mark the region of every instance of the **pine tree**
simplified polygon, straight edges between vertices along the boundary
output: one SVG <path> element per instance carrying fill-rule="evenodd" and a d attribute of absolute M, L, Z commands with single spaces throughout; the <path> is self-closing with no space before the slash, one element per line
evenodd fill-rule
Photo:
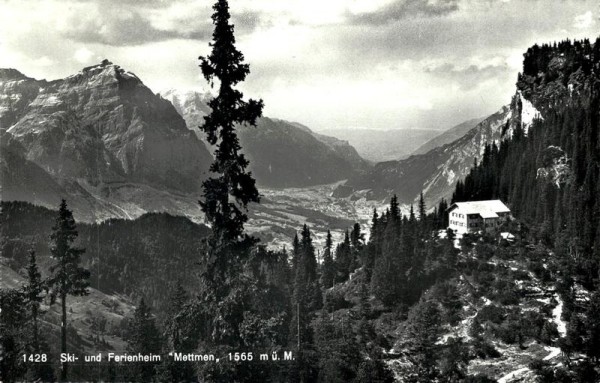
<path fill-rule="evenodd" d="M 301 301 L 305 303 L 307 311 L 314 311 L 322 308 L 322 298 L 320 286 L 317 275 L 317 265 L 314 248 L 312 241 L 310 230 L 307 225 L 304 225 L 301 235 L 300 246 L 300 256 L 298 265 L 295 276 L 295 288 L 296 302 Z"/>
<path fill-rule="evenodd" d="M 236 129 L 240 125 L 254 126 L 262 113 L 263 102 L 254 100 L 244 101 L 242 93 L 235 88 L 250 73 L 249 65 L 244 63 L 244 56 L 235 46 L 234 28 L 230 21 L 229 6 L 227 0 L 217 0 L 213 7 L 212 19 L 214 26 L 210 54 L 205 57 L 199 57 L 201 70 L 206 80 L 213 86 L 218 85 L 218 95 L 208 103 L 212 113 L 204 117 L 204 123 L 200 128 L 205 132 L 208 143 L 215 146 L 214 161 L 209 168 L 213 175 L 203 182 L 203 200 L 199 203 L 212 230 L 206 242 L 206 254 L 201 263 L 201 289 L 198 302 L 203 312 L 201 316 L 204 322 L 200 345 L 202 350 L 216 350 L 225 353 L 243 346 L 243 340 L 240 334 L 241 328 L 256 281 L 246 277 L 245 269 L 251 260 L 252 250 L 259 240 L 244 233 L 244 225 L 248 219 L 246 212 L 250 203 L 259 201 L 259 195 L 254 178 L 247 169 L 249 162 L 242 153 Z M 242 374 L 243 365 L 204 365 L 199 368 L 200 380 L 227 380 L 229 375 Z"/>
<path fill-rule="evenodd" d="M 165 324 L 165 336 L 170 351 L 186 351 L 195 345 L 190 345 L 186 338 L 184 318 L 184 310 L 189 298 L 187 293 L 179 281 L 178 280 L 171 294 L 170 298 L 169 313 L 172 315 L 167 320 Z"/>
<path fill-rule="evenodd" d="M 323 260 L 321 278 L 321 282 L 323 287 L 327 289 L 332 287 L 334 283 L 335 277 L 335 266 L 333 258 L 332 249 L 332 238 L 330 230 L 328 230 L 327 234 L 325 247 L 323 253 Z"/>
<path fill-rule="evenodd" d="M 308 226 L 304 224 L 299 243 L 297 264 L 295 272 L 294 285 L 292 301 L 292 319 L 290 323 L 290 343 L 297 347 L 298 356 L 292 372 L 295 381 L 306 382 L 312 381 L 317 377 L 314 362 L 315 355 L 313 333 L 311 323 L 316 311 L 322 307 L 322 301 L 321 290 L 317 276 L 317 264 L 312 243 L 311 235 Z"/>
<path fill-rule="evenodd" d="M 51 254 L 56 263 L 50 267 L 51 276 L 49 282 L 53 289 L 52 295 L 53 301 L 58 296 L 61 301 L 62 316 L 61 329 L 61 353 L 67 353 L 67 295 L 82 296 L 88 294 L 87 288 L 89 285 L 88 280 L 91 272 L 79 266 L 81 256 L 85 251 L 85 249 L 74 247 L 73 244 L 78 235 L 75 222 L 72 213 L 67 207 L 66 201 L 62 199 L 57 218 L 51 234 Z M 61 374 L 61 380 L 67 380 L 68 372 L 68 363 L 62 363 Z"/>
<path fill-rule="evenodd" d="M 357 331 L 357 341 L 361 346 L 365 347 L 375 338 L 375 332 L 373 327 L 369 321 L 371 317 L 372 311 L 370 300 L 369 291 L 365 279 L 361 278 L 359 289 L 359 301 L 356 315 L 358 320 Z"/>
<path fill-rule="evenodd" d="M 391 306 L 400 302 L 401 294 L 404 289 L 405 280 L 403 274 L 401 258 L 405 256 L 400 251 L 399 238 L 394 232 L 393 226 L 389 225 L 386 229 L 385 237 L 380 256 L 375 260 L 371 281 L 371 292 L 387 306 Z"/>
<path fill-rule="evenodd" d="M 35 251 L 30 249 L 29 256 L 29 262 L 27 267 L 28 283 L 23 289 L 23 290 L 29 311 L 29 322 L 31 326 L 31 338 L 30 343 L 32 352 L 39 352 L 39 325 L 38 320 L 40 313 L 40 305 L 43 298 L 42 293 L 45 289 L 45 285 L 42 280 L 41 275 L 37 266 Z"/>
<path fill-rule="evenodd" d="M 346 281 L 348 278 L 351 270 L 353 266 L 352 256 L 352 252 L 349 233 L 347 229 L 344 234 L 344 238 L 343 242 L 339 244 L 336 248 L 335 260 L 335 264 L 337 272 L 336 282 L 340 283 Z"/>
<path fill-rule="evenodd" d="M 421 301 L 411 309 L 408 320 L 409 324 L 407 329 L 408 349 L 411 360 L 421 381 L 434 381 L 439 373 L 436 365 L 438 356 L 438 347 L 436 343 L 441 331 L 441 322 L 440 311 L 436 302 L 432 301 Z"/>
<path fill-rule="evenodd" d="M 29 312 L 27 322 L 29 328 L 28 341 L 28 352 L 31 354 L 38 354 L 45 353 L 49 357 L 48 349 L 46 344 L 40 335 L 39 326 L 39 317 L 43 313 L 40 308 L 43 297 L 42 293 L 47 290 L 46 283 L 42 279 L 37 264 L 35 252 L 33 249 L 29 251 L 29 262 L 26 269 L 27 270 L 28 282 L 23 289 L 24 298 Z M 48 358 L 46 363 L 35 363 L 29 364 L 26 379 L 33 381 L 37 380 L 46 381 L 54 381 L 53 371 Z"/>
<path fill-rule="evenodd" d="M 364 235 L 361 231 L 361 228 L 359 223 L 355 223 L 351 232 L 350 237 L 351 245 L 356 252 L 360 251 L 362 248 L 364 244 Z"/>
<path fill-rule="evenodd" d="M 349 269 L 349 273 L 351 273 L 355 270 L 360 267 L 361 261 L 360 263 L 359 257 L 363 249 L 364 245 L 364 235 L 361 231 L 360 223 L 355 223 L 350 234 L 351 256 L 351 264 Z"/>
<path fill-rule="evenodd" d="M 426 207 L 424 199 L 423 192 L 421 192 L 420 195 L 418 204 L 419 220 L 424 221 L 426 218 Z"/>
<path fill-rule="evenodd" d="M 216 145 L 215 159 L 210 168 L 217 177 L 211 177 L 203 183 L 204 197 L 201 207 L 212 227 L 214 248 L 240 239 L 243 234 L 243 225 L 249 219 L 243 211 L 250 202 L 259 202 L 259 194 L 252 176 L 246 169 L 249 163 L 240 151 L 241 147 L 235 129 L 235 124 L 247 124 L 255 127 L 257 118 L 261 117 L 263 105 L 262 100 L 244 102 L 242 93 L 234 87 L 245 79 L 250 72 L 249 65 L 244 63 L 244 56 L 235 46 L 234 27 L 230 23 L 229 6 L 227 0 L 218 0 L 213 7 L 214 11 L 212 18 L 214 26 L 212 52 L 206 57 L 198 57 L 201 61 L 200 67 L 205 78 L 211 85 L 218 81 L 219 91 L 218 95 L 208 103 L 212 113 L 204 117 L 204 123 L 200 128 L 206 133 L 207 141 L 212 145 Z M 235 202 L 230 201 L 231 196 Z"/>
<path fill-rule="evenodd" d="M 127 351 L 135 354 L 139 353 L 146 355 L 159 354 L 161 350 L 161 344 L 157 326 L 149 308 L 145 303 L 143 297 L 134 311 L 134 315 L 129 323 L 127 337 Z M 154 365 L 146 362 L 139 362 L 134 365 L 131 372 L 132 373 L 131 380 L 140 381 L 151 382 L 154 375 Z"/>
<path fill-rule="evenodd" d="M 0 289 L 0 321 L 0 348 L 1 352 L 0 365 L 0 377 L 7 382 L 11 382 L 20 381 L 22 376 L 26 370 L 22 355 L 27 352 L 22 340 L 24 336 L 22 324 L 26 318 L 26 306 L 22 292 L 15 289 Z"/>
<path fill-rule="evenodd" d="M 401 218 L 401 214 L 397 197 L 394 193 L 390 201 L 390 215 L 392 220 L 398 220 Z"/>

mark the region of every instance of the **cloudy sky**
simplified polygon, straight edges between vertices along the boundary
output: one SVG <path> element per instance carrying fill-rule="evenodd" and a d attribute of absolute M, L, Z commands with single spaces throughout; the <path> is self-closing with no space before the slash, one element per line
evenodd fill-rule
<path fill-rule="evenodd" d="M 425 128 L 444 129 L 470 118 L 488 115 L 510 101 L 524 51 L 529 45 L 568 38 L 597 37 L 600 33 L 600 4 L 595 0 L 229 0 L 238 43 L 251 67 L 251 73 L 241 88 L 247 96 L 265 100 L 265 115 L 301 122 L 315 129 L 363 127 L 377 129 Z M 135 73 L 155 92 L 170 88 L 199 89 L 207 87 L 200 74 L 197 57 L 209 53 L 211 0 L 26 0 L 0 0 L 0 67 L 13 67 L 31 77 L 50 79 L 65 77 L 106 58 Z"/>

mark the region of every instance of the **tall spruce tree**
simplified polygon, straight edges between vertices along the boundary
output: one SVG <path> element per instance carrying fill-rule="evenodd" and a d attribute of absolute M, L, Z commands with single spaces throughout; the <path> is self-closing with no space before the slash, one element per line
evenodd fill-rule
<path fill-rule="evenodd" d="M 263 102 L 254 100 L 244 101 L 242 93 L 234 87 L 246 78 L 250 71 L 248 64 L 243 64 L 244 56 L 235 46 L 234 27 L 230 22 L 229 6 L 227 0 L 218 0 L 213 7 L 214 11 L 212 18 L 214 26 L 212 52 L 206 57 L 199 56 L 201 62 L 200 66 L 205 79 L 212 85 L 218 80 L 219 94 L 208 103 L 212 113 L 204 117 L 204 123 L 200 128 L 206 133 L 207 141 L 212 145 L 216 145 L 215 158 L 209 170 L 217 176 L 208 178 L 203 184 L 203 199 L 201 206 L 207 220 L 212 225 L 213 235 L 212 247 L 226 246 L 233 241 L 238 241 L 243 235 L 243 226 L 248 218 L 244 211 L 249 203 L 259 201 L 259 194 L 253 177 L 246 169 L 249 163 L 243 154 L 239 152 L 241 148 L 235 127 L 238 124 L 247 124 L 255 126 L 257 118 L 262 114 Z"/>
<path fill-rule="evenodd" d="M 310 231 L 307 225 L 304 224 L 298 246 L 298 257 L 295 270 L 294 287 L 292 301 L 292 319 L 290 323 L 290 345 L 296 346 L 298 357 L 292 369 L 291 376 L 292 381 L 305 382 L 315 381 L 317 371 L 314 366 L 315 356 L 313 333 L 311 324 L 316 311 L 322 307 L 322 298 L 320 285 L 317 276 L 317 265 Z"/>
<path fill-rule="evenodd" d="M 158 330 L 150 309 L 142 298 L 139 303 L 134 312 L 134 316 L 129 323 L 127 337 L 127 351 L 135 354 L 140 353 L 144 355 L 159 354 L 161 350 L 161 343 Z M 135 381 L 141 381 L 150 382 L 155 375 L 154 365 L 144 362 L 137 362 L 131 366 L 130 372 L 131 376 L 129 378 Z"/>
<path fill-rule="evenodd" d="M 332 249 L 332 238 L 330 230 L 327 231 L 326 242 L 325 247 L 323 253 L 323 260 L 321 276 L 321 283 L 324 288 L 330 288 L 333 286 L 335 278 L 335 266 L 333 258 Z"/>
<path fill-rule="evenodd" d="M 351 270 L 353 266 L 353 258 L 351 246 L 350 241 L 350 237 L 347 229 L 344 234 L 344 239 L 342 243 L 338 244 L 336 248 L 335 261 L 336 271 L 337 273 L 336 282 L 343 282 L 347 280 L 349 276 Z"/>
<path fill-rule="evenodd" d="M 248 218 L 246 212 L 250 202 L 259 202 L 259 194 L 253 177 L 246 169 L 250 162 L 239 152 L 241 148 L 235 127 L 241 124 L 255 126 L 257 118 L 262 114 L 263 101 L 244 101 L 242 93 L 235 88 L 250 72 L 243 55 L 235 46 L 234 28 L 230 21 L 229 6 L 227 0 L 219 0 L 213 6 L 214 12 L 212 16 L 214 28 L 211 54 L 205 57 L 199 57 L 202 73 L 211 86 L 218 85 L 218 95 L 208 103 L 212 113 L 204 117 L 204 123 L 200 128 L 205 132 L 208 143 L 215 146 L 214 160 L 209 170 L 214 174 L 203 183 L 203 198 L 200 204 L 212 231 L 206 243 L 206 258 L 202 261 L 200 305 L 205 309 L 205 319 L 213 324 L 205 327 L 212 328 L 204 337 L 207 342 L 235 347 L 240 344 L 239 328 L 247 300 L 245 294 L 249 294 L 248 279 L 243 277 L 243 269 L 257 240 L 244 233 L 244 224 Z"/>
<path fill-rule="evenodd" d="M 49 282 L 52 287 L 52 300 L 54 301 L 56 297 L 60 298 L 61 304 L 62 319 L 61 326 L 61 353 L 67 353 L 67 295 L 80 296 L 89 294 L 87 288 L 89 285 L 88 280 L 90 276 L 90 272 L 80 266 L 81 256 L 86 250 L 73 246 L 78 234 L 75 222 L 72 213 L 67 207 L 67 202 L 63 199 L 60 205 L 59 210 L 51 236 L 51 253 L 55 262 L 50 268 L 51 275 Z M 61 380 L 66 380 L 68 376 L 68 363 L 62 363 L 61 374 Z"/>
<path fill-rule="evenodd" d="M 40 335 L 39 324 L 39 317 L 43 312 L 40 307 L 44 297 L 43 292 L 48 290 L 45 282 L 42 278 L 37 264 L 35 251 L 33 249 L 29 251 L 29 262 L 26 268 L 28 279 L 28 283 L 23 288 L 23 292 L 28 313 L 27 323 L 28 331 L 27 347 L 30 354 L 38 354 L 45 353 L 49 355 L 46 344 Z M 26 379 L 32 381 L 54 381 L 53 371 L 48 358 L 46 363 L 32 363 L 27 365 L 27 370 Z"/>
<path fill-rule="evenodd" d="M 39 324 L 38 320 L 40 313 L 40 306 L 43 299 L 42 293 L 45 289 L 45 285 L 42 280 L 37 264 L 35 252 L 34 250 L 29 250 L 29 262 L 26 269 L 28 278 L 28 284 L 24 286 L 23 290 L 29 311 L 29 322 L 31 326 L 31 333 L 30 346 L 33 352 L 39 352 Z"/>
<path fill-rule="evenodd" d="M 22 324 L 26 319 L 27 313 L 23 293 L 15 289 L 0 289 L 0 330 L 0 377 L 3 382 L 10 382 L 21 381 L 22 376 L 26 370 L 26 364 L 24 363 L 22 355 L 27 352 L 25 346 L 22 341 L 25 335 Z"/>
<path fill-rule="evenodd" d="M 419 220 L 424 221 L 426 218 L 426 206 L 423 194 L 423 192 L 421 192 L 419 198 L 418 206 L 419 216 Z"/>

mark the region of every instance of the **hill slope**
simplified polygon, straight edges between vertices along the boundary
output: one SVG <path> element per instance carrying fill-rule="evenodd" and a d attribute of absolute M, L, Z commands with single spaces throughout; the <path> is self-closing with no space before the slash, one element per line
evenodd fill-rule
<path fill-rule="evenodd" d="M 483 118 L 476 118 L 464 122 L 458 125 L 453 127 L 437 136 L 431 139 L 419 147 L 411 153 L 414 155 L 427 153 L 431 150 L 444 145 L 452 142 L 462 137 L 479 123 L 485 119 Z"/>

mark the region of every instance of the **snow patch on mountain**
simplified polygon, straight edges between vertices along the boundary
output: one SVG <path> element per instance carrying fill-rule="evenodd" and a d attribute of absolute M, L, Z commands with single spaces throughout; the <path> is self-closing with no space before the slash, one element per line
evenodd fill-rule
<path fill-rule="evenodd" d="M 523 97 L 522 92 L 518 90 L 518 96 L 520 100 L 521 104 L 521 123 L 523 129 L 526 135 L 529 128 L 532 124 L 535 119 L 543 119 L 541 114 L 530 101 Z"/>

